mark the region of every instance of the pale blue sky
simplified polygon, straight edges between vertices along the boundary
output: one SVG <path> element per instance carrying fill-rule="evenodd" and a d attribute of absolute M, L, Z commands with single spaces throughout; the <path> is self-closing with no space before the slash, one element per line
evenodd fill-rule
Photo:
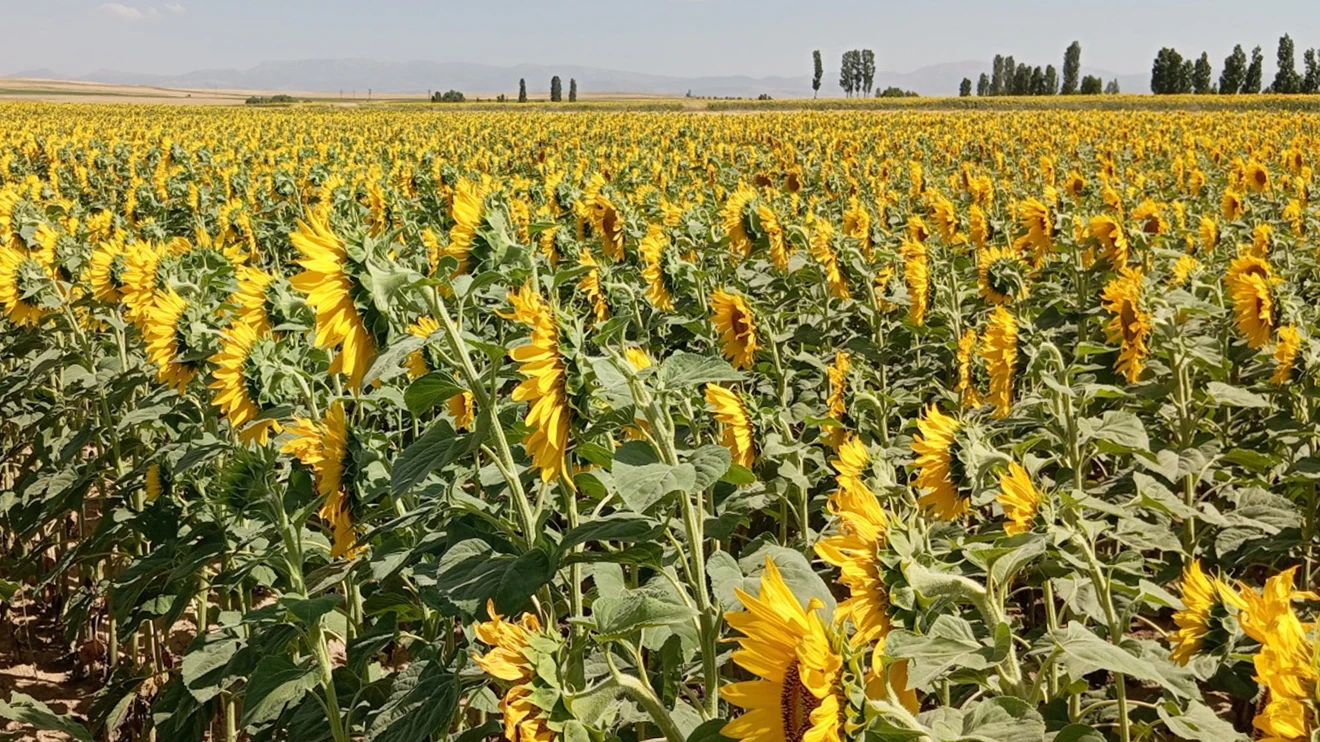
<path fill-rule="evenodd" d="M 0 19 L 7 31 L 0 42 L 0 74 L 43 67 L 78 75 L 98 68 L 170 74 L 212 67 L 245 68 L 269 60 L 364 57 L 397 61 L 417 60 L 587 65 L 640 72 L 689 76 L 706 74 L 795 75 L 809 70 L 811 49 L 822 48 L 830 71 L 843 48 L 873 47 L 881 70 L 904 72 L 943 62 L 987 59 L 999 51 L 1033 64 L 1058 63 L 1067 44 L 1076 37 L 1084 46 L 1084 65 L 1123 74 L 1148 71 L 1157 48 L 1171 44 L 1190 57 L 1208 50 L 1217 70 L 1235 42 L 1263 47 L 1271 71 L 1277 37 L 1290 31 L 1300 50 L 1320 45 L 1320 14 L 1313 0 L 1127 0 L 1100 2 L 1080 0 L 813 0 L 207 0 L 122 0 L 0 0 Z"/>

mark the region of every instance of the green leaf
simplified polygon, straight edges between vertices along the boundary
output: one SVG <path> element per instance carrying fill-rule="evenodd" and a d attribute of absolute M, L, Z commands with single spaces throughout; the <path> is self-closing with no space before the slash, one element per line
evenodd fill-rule
<path fill-rule="evenodd" d="M 1242 388 L 1215 381 L 1207 383 L 1206 390 L 1211 404 L 1228 407 L 1253 408 L 1266 408 L 1270 407 L 1269 401 L 1259 395 Z"/>
<path fill-rule="evenodd" d="M 395 460 L 391 476 L 391 490 L 395 497 L 400 496 L 435 470 L 446 465 L 465 448 L 465 441 L 457 436 L 451 424 L 446 420 L 438 420 L 421 436 L 405 449 L 403 453 Z"/>
<path fill-rule="evenodd" d="M 805 607 L 814 597 L 825 607 L 820 617 L 828 622 L 837 605 L 829 587 L 813 569 L 808 559 L 797 550 L 775 545 L 768 545 L 739 560 L 739 565 L 743 573 L 749 576 L 755 574 L 757 578 L 745 580 L 743 589 L 752 594 L 758 594 L 760 590 L 760 573 L 767 559 L 773 560 L 786 586 Z"/>
<path fill-rule="evenodd" d="M 1099 731 L 1088 725 L 1074 723 L 1066 726 L 1055 735 L 1052 742 L 1106 742 L 1106 738 Z"/>
<path fill-rule="evenodd" d="M 375 357 L 363 375 L 362 386 L 366 387 L 377 381 L 388 381 L 403 374 L 407 369 L 402 365 L 408 356 L 424 347 L 428 343 L 429 339 L 414 336 L 410 334 L 399 338 L 386 349 Z"/>
<path fill-rule="evenodd" d="M 725 476 L 731 464 L 731 455 L 728 450 L 722 446 L 714 445 L 707 445 L 690 452 L 686 458 L 696 471 L 696 476 L 693 489 L 697 491 L 704 491 Z"/>
<path fill-rule="evenodd" d="M 561 552 L 566 552 L 579 544 L 609 541 L 634 542 L 644 540 L 654 535 L 659 528 L 658 524 L 650 518 L 621 512 L 609 515 L 583 523 L 565 533 L 560 546 Z"/>
<path fill-rule="evenodd" d="M 224 671 L 243 646 L 243 640 L 218 633 L 206 635 L 201 646 L 193 645 L 183 657 L 181 670 L 184 684 L 190 694 L 200 703 L 205 703 L 218 695 L 222 691 L 226 673 Z"/>
<path fill-rule="evenodd" d="M 523 610 L 531 597 L 540 587 L 553 579 L 557 565 L 554 558 L 546 551 L 538 547 L 530 550 L 512 561 L 505 570 L 495 593 L 496 608 L 503 614 L 514 615 Z"/>
<path fill-rule="evenodd" d="M 1046 729 L 1045 722 L 1039 713 L 1025 702 L 1017 698 L 1006 696 L 983 701 L 964 717 L 961 739 L 1000 742 L 1044 742 Z"/>
<path fill-rule="evenodd" d="M 414 662 L 400 672 L 394 680 L 389 697 L 376 715 L 367 731 L 366 738 L 369 742 L 410 742 L 442 737 L 449 728 L 458 709 L 460 690 L 456 676 L 439 662 L 430 659 Z"/>
<path fill-rule="evenodd" d="M 322 617 L 335 609 L 341 601 L 341 596 L 333 594 L 328 594 L 309 599 L 304 599 L 293 596 L 284 596 L 279 601 L 280 605 L 305 626 L 311 627 L 319 623 Z"/>
<path fill-rule="evenodd" d="M 437 372 L 431 372 L 417 379 L 408 386 L 404 394 L 405 403 L 410 411 L 415 415 L 420 415 L 442 404 L 455 395 L 465 391 L 448 374 Z"/>
<path fill-rule="evenodd" d="M 274 720 L 287 708 L 297 704 L 307 692 L 318 685 L 319 672 L 313 658 L 305 657 L 297 664 L 289 657 L 277 653 L 262 657 L 244 688 L 242 724 L 245 728 Z"/>
<path fill-rule="evenodd" d="M 941 615 L 936 618 L 927 634 L 921 635 L 903 630 L 893 631 L 885 641 L 885 655 L 894 659 L 909 659 L 909 684 L 914 687 L 924 687 L 953 669 L 983 670 L 991 666 L 996 651 L 976 638 L 969 622 L 956 616 Z"/>
<path fill-rule="evenodd" d="M 1102 452 L 1112 453 L 1149 452 L 1149 439 L 1142 423 L 1136 415 L 1129 412 L 1107 411 L 1099 418 L 1083 418 L 1078 421 L 1078 427 L 1083 441 L 1095 441 Z"/>
<path fill-rule="evenodd" d="M 677 602 L 663 599 L 642 590 L 632 590 L 619 597 L 612 596 L 598 597 L 592 605 L 592 611 L 597 633 L 601 639 L 621 639 L 641 629 L 665 626 L 692 619 L 697 613 L 695 609 Z"/>
<path fill-rule="evenodd" d="M 661 365 L 658 374 L 659 381 L 667 388 L 675 390 L 713 382 L 739 382 L 744 377 L 723 359 L 690 353 L 683 351 L 678 351 L 665 360 Z"/>
<path fill-rule="evenodd" d="M 656 460 L 648 444 L 635 442 L 620 447 L 615 453 L 612 474 L 616 490 L 629 508 L 638 513 L 644 513 L 670 493 L 693 491 L 696 483 L 696 470 L 692 464 L 669 465 Z"/>
<path fill-rule="evenodd" d="M 1185 710 L 1180 710 L 1176 704 L 1169 702 L 1161 703 L 1157 709 L 1158 715 L 1172 733 L 1179 738 L 1199 742 L 1242 742 L 1248 738 L 1235 730 L 1232 724 L 1222 719 L 1206 705 L 1196 700 L 1190 700 Z"/>
<path fill-rule="evenodd" d="M 1160 672 L 1146 660 L 1097 636 L 1079 623 L 1073 622 L 1064 629 L 1051 634 L 1055 644 L 1063 653 L 1063 659 L 1071 678 L 1080 678 L 1098 670 L 1120 673 L 1141 680 L 1158 683 L 1163 679 Z"/>
<path fill-rule="evenodd" d="M 61 732 L 76 740 L 83 742 L 93 742 L 93 736 L 84 726 L 68 716 L 57 714 L 44 703 L 28 695 L 13 691 L 8 702 L 0 701 L 0 717 L 40 730 Z"/>
<path fill-rule="evenodd" d="M 735 742 L 721 734 L 721 731 L 728 722 L 723 719 L 711 719 L 697 726 L 688 736 L 686 742 Z"/>

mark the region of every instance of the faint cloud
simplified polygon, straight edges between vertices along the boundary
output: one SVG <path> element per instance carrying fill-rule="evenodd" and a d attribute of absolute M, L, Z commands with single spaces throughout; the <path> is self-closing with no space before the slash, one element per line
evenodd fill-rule
<path fill-rule="evenodd" d="M 115 2 L 99 4 L 98 10 L 104 14 L 128 22 L 139 22 L 156 18 L 161 15 L 160 10 L 153 6 L 147 6 L 139 7 Z M 166 3 L 164 6 L 167 11 L 174 14 L 183 14 L 187 9 L 180 3 Z"/>

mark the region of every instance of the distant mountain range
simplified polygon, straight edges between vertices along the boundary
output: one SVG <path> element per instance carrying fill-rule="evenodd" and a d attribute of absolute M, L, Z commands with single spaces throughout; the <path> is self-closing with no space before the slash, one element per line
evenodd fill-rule
<path fill-rule="evenodd" d="M 454 89 L 473 95 L 517 94 L 519 78 L 526 79 L 533 95 L 548 92 L 551 76 L 560 75 L 566 87 L 570 78 L 576 79 L 582 92 L 680 95 L 754 97 L 764 93 L 777 98 L 811 97 L 810 75 L 761 77 L 739 76 L 680 77 L 629 72 L 574 65 L 555 66 L 524 64 L 507 67 L 458 62 L 388 62 L 365 59 L 327 59 L 265 62 L 247 70 L 227 69 L 200 70 L 178 75 L 155 75 L 102 69 L 81 76 L 44 69 L 19 71 L 7 76 L 177 88 L 276 91 L 309 91 L 365 95 L 369 89 L 378 94 L 409 93 Z M 894 86 L 928 96 L 955 96 L 962 78 L 976 79 L 989 68 L 989 63 L 966 61 L 924 67 L 908 73 L 878 71 L 875 82 L 878 89 Z M 1117 77 L 1124 92 L 1148 92 L 1148 79 L 1142 75 L 1120 75 L 1108 72 L 1084 69 L 1083 74 L 1094 74 L 1108 81 Z M 843 95 L 836 81 L 827 74 L 820 94 L 831 96 Z"/>

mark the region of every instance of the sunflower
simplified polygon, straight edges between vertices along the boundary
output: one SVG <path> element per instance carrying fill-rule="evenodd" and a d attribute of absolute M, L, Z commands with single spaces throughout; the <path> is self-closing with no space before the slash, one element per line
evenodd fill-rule
<path fill-rule="evenodd" d="M 1225 220 L 1229 222 L 1237 221 L 1244 214 L 1245 206 L 1242 195 L 1231 189 L 1229 189 L 1224 192 L 1221 202 L 1221 212 Z"/>
<path fill-rule="evenodd" d="M 1307 741 L 1317 728 L 1316 708 L 1318 672 L 1315 662 L 1316 647 L 1308 635 L 1309 626 L 1301 622 L 1292 606 L 1292 600 L 1303 596 L 1293 593 L 1297 566 L 1269 578 L 1260 594 L 1250 589 L 1243 590 L 1241 598 L 1245 605 L 1240 614 L 1240 624 L 1245 633 L 1262 646 L 1253 659 L 1257 680 L 1265 689 L 1265 704 L 1257 713 L 1254 724 L 1266 740 Z M 1314 600 L 1313 594 L 1303 594 Z"/>
<path fill-rule="evenodd" d="M 473 246 L 477 231 L 485 220 L 484 205 L 486 194 L 481 184 L 462 177 L 455 186 L 451 215 L 453 222 L 449 235 L 449 243 L 440 253 L 440 257 L 451 257 L 459 263 L 455 275 L 463 274 L 468 271 L 470 252 Z"/>
<path fill-rule="evenodd" d="M 733 653 L 734 662 L 760 679 L 727 684 L 719 690 L 726 701 L 744 709 L 744 713 L 725 724 L 720 733 L 733 739 L 761 742 L 841 742 L 842 691 L 839 680 L 843 662 L 833 646 L 834 639 L 817 613 L 822 606 L 815 598 L 804 607 L 788 589 L 773 561 L 767 559 L 756 597 L 736 588 L 737 597 L 748 610 L 724 614 L 728 624 L 743 635 L 737 638 L 740 648 Z"/>
<path fill-rule="evenodd" d="M 756 459 L 755 435 L 752 424 L 742 401 L 735 392 L 717 384 L 710 383 L 706 385 L 705 400 L 711 407 L 715 417 L 723 429 L 722 444 L 730 451 L 733 463 L 750 469 L 754 464 Z"/>
<path fill-rule="evenodd" d="M 471 392 L 463 391 L 450 397 L 446 403 L 447 410 L 453 420 L 454 427 L 458 430 L 471 430 L 475 419 L 475 399 Z"/>
<path fill-rule="evenodd" d="M 549 482 L 559 479 L 565 472 L 571 413 L 565 386 L 567 369 L 559 350 L 559 331 L 553 311 L 529 281 L 521 289 L 508 295 L 514 311 L 505 317 L 519 322 L 531 329 L 529 343 L 509 350 L 510 357 L 520 364 L 519 370 L 526 377 L 514 391 L 513 400 L 530 402 L 525 422 L 529 430 L 522 442 L 539 471 L 542 481 Z"/>
<path fill-rule="evenodd" d="M 833 247 L 834 229 L 833 225 L 825 219 L 814 219 L 810 225 L 811 229 L 808 243 L 810 254 L 822 267 L 832 297 L 843 300 L 850 298 L 851 294 L 847 281 L 842 271 L 838 257 Z"/>
<path fill-rule="evenodd" d="M 827 405 L 827 415 L 840 423 L 844 420 L 847 410 L 846 398 L 847 382 L 847 376 L 851 366 L 851 356 L 845 351 L 838 351 L 835 356 L 835 360 L 826 370 L 829 386 L 829 393 L 826 401 Z M 831 427 L 828 437 L 829 443 L 833 448 L 837 448 L 846 432 L 842 425 Z"/>
<path fill-rule="evenodd" d="M 1132 213 L 1132 218 L 1141 232 L 1149 236 L 1158 236 L 1169 232 L 1169 223 L 1163 211 L 1163 205 L 1147 199 L 1140 204 Z"/>
<path fill-rule="evenodd" d="M 433 370 L 427 358 L 425 346 L 409 354 L 406 360 L 409 378 L 415 380 Z M 416 322 L 409 324 L 406 330 L 410 336 L 425 340 L 429 338 L 440 329 L 438 321 L 428 316 L 421 316 Z"/>
<path fill-rule="evenodd" d="M 931 235 L 931 230 L 924 220 L 919 215 L 910 215 L 907 222 L 908 233 L 910 240 L 923 243 L 928 240 Z"/>
<path fill-rule="evenodd" d="M 258 419 L 263 411 L 254 391 L 260 381 L 249 372 L 253 349 L 263 337 L 268 337 L 268 331 L 260 330 L 238 320 L 224 332 L 220 351 L 210 359 L 216 367 L 213 372 L 214 382 L 208 387 L 216 392 L 212 404 L 221 410 L 242 442 L 266 445 L 271 432 L 279 433 L 280 427 L 273 419 Z"/>
<path fill-rule="evenodd" d="M 849 200 L 849 204 L 843 215 L 843 236 L 857 240 L 864 255 L 869 255 L 872 248 L 872 235 L 871 231 L 872 221 L 869 213 L 857 198 L 853 197 Z"/>
<path fill-rule="evenodd" d="M 348 453 L 348 434 L 346 416 L 342 403 L 336 400 L 320 421 L 296 418 L 289 430 L 294 436 L 281 448 L 281 452 L 291 455 L 312 470 L 317 492 L 323 501 L 317 515 L 330 524 L 333 532 L 332 557 L 352 558 L 363 548 L 356 545 L 356 531 L 351 511 L 351 501 L 346 491 L 352 485 L 351 476 L 346 476 L 352 462 Z"/>
<path fill-rule="evenodd" d="M 757 215 L 760 228 L 767 238 L 771 260 L 776 270 L 783 272 L 788 271 L 790 252 L 783 226 L 774 211 L 766 203 L 762 203 L 757 206 Z"/>
<path fill-rule="evenodd" d="M 1269 341 L 1276 319 L 1276 302 L 1273 290 L 1273 283 L 1270 275 L 1252 271 L 1242 271 L 1230 279 L 1225 278 L 1233 304 L 1233 310 L 1236 326 L 1247 340 L 1248 346 L 1253 349 L 1259 349 Z"/>
<path fill-rule="evenodd" d="M 642 274 L 647 283 L 646 297 L 656 309 L 668 312 L 674 309 L 673 297 L 668 284 L 663 262 L 665 250 L 670 244 L 663 227 L 659 225 L 650 225 L 645 236 L 639 244 L 638 252 L 643 262 Z"/>
<path fill-rule="evenodd" d="M 171 289 L 159 297 L 145 320 L 144 336 L 147 358 L 158 366 L 158 380 L 174 388 L 179 394 L 183 394 L 187 386 L 197 373 L 198 365 L 195 361 L 182 360 L 189 350 L 182 336 L 181 320 L 189 304 L 178 293 Z"/>
<path fill-rule="evenodd" d="M 531 701 L 532 686 L 537 678 L 536 651 L 533 647 L 533 640 L 544 634 L 539 619 L 533 614 L 525 613 L 515 622 L 506 621 L 495 609 L 493 601 L 488 601 L 487 610 L 491 620 L 476 624 L 475 635 L 478 640 L 492 648 L 483 655 L 474 653 L 473 659 L 489 676 L 514 684 L 501 701 L 500 706 L 504 721 L 505 738 L 511 742 L 551 742 L 556 736 L 546 725 L 547 714 Z"/>
<path fill-rule="evenodd" d="M 269 332 L 273 330 L 268 303 L 268 287 L 274 280 L 274 276 L 259 269 L 249 266 L 238 266 L 237 271 L 237 289 L 230 301 L 236 306 L 235 322 L 246 324 L 258 332 Z"/>
<path fill-rule="evenodd" d="M 1301 344 L 1301 336 L 1296 326 L 1291 324 L 1281 327 L 1278 332 L 1275 352 L 1276 368 L 1269 381 L 1274 384 L 1286 384 L 1291 378 Z"/>
<path fill-rule="evenodd" d="M 919 326 L 924 325 L 926 313 L 929 307 L 931 290 L 929 260 L 927 249 L 923 242 L 909 241 L 903 244 L 902 251 L 904 262 L 904 276 L 910 298 L 909 311 L 909 318 L 914 325 Z"/>
<path fill-rule="evenodd" d="M 610 317 L 610 311 L 602 287 L 599 265 L 592 256 L 589 250 L 583 249 L 579 254 L 578 265 L 586 269 L 577 283 L 577 287 L 592 304 L 592 311 L 595 324 L 602 323 Z"/>
<path fill-rule="evenodd" d="M 618 261 L 624 259 L 624 221 L 614 203 L 603 193 L 605 182 L 603 175 L 596 173 L 584 191 L 583 200 L 585 204 L 587 221 L 591 226 L 593 233 L 599 238 L 602 253 L 611 260 Z"/>
<path fill-rule="evenodd" d="M 1194 560 L 1184 568 L 1181 585 L 1183 608 L 1174 614 L 1174 621 L 1179 629 L 1173 634 L 1171 659 L 1185 666 L 1192 658 L 1203 650 L 1210 652 L 1225 648 L 1233 630 L 1225 625 L 1230 607 L 1239 610 L 1246 608 L 1242 598 L 1225 582 L 1217 578 L 1211 578 L 1204 573 L 1198 560 Z"/>
<path fill-rule="evenodd" d="M 297 261 L 304 271 L 290 279 L 291 286 L 307 295 L 306 303 L 314 309 L 316 320 L 315 346 L 322 349 L 341 348 L 329 369 L 331 374 L 346 373 L 350 388 L 358 390 L 368 366 L 375 353 L 375 343 L 354 303 L 355 281 L 347 271 L 349 259 L 344 243 L 331 230 L 326 222 L 315 213 L 309 213 L 307 222 L 297 221 L 297 230 L 289 235 L 293 245 L 304 256 Z"/>
<path fill-rule="evenodd" d="M 1032 530 L 1040 505 L 1042 496 L 1024 467 L 1015 461 L 1010 461 L 1007 471 L 999 472 L 1000 493 L 996 498 L 1004 510 L 1006 521 L 1004 527 L 1006 535 L 1013 536 Z"/>
<path fill-rule="evenodd" d="M 838 618 L 849 618 L 857 628 L 853 643 L 866 644 L 881 639 L 890 632 L 891 624 L 888 614 L 888 591 L 883 581 L 877 552 L 885 546 L 886 516 L 874 494 L 862 479 L 869 460 L 867 449 L 854 435 L 849 435 L 838 449 L 838 458 L 831 462 L 838 473 L 836 480 L 838 487 L 829 500 L 829 510 L 839 521 L 837 534 L 818 540 L 814 551 L 825 562 L 840 569 L 839 582 L 849 590 L 849 598 L 838 605 Z"/>
<path fill-rule="evenodd" d="M 122 245 L 117 242 L 103 242 L 91 253 L 88 266 L 88 279 L 91 286 L 93 297 L 106 304 L 115 304 L 125 297 L 125 286 L 126 255 Z"/>
<path fill-rule="evenodd" d="M 954 204 L 940 193 L 933 191 L 927 191 L 926 197 L 930 210 L 930 217 L 937 232 L 947 244 L 952 244 L 958 241 L 958 220 Z"/>
<path fill-rule="evenodd" d="M 747 207 L 756 197 L 756 191 L 741 183 L 736 190 L 729 196 L 720 212 L 721 221 L 728 236 L 730 249 L 738 256 L 745 258 L 751 255 L 753 241 L 748 229 L 747 214 Z"/>
<path fill-rule="evenodd" d="M 978 293 L 988 304 L 999 305 L 1026 298 L 1029 292 L 1027 281 L 1028 267 L 1015 250 L 1002 246 L 994 246 L 977 250 L 978 274 Z"/>
<path fill-rule="evenodd" d="M 1047 205 L 1038 199 L 1032 198 L 1019 204 L 1017 216 L 1018 225 L 1027 231 L 1017 241 L 1015 246 L 1021 251 L 1031 250 L 1035 265 L 1039 266 L 1043 264 L 1046 257 L 1053 251 L 1055 230 L 1053 216 Z"/>
<path fill-rule="evenodd" d="M 1177 259 L 1171 269 L 1170 277 L 1168 282 L 1171 287 L 1180 287 L 1186 284 L 1189 279 L 1191 274 L 1199 265 L 1198 261 L 1191 255 L 1185 253 Z"/>
<path fill-rule="evenodd" d="M 737 369 L 749 369 L 753 366 L 755 354 L 759 347 L 758 336 L 751 308 L 744 297 L 719 289 L 711 296 L 710 303 L 713 314 L 712 320 L 716 330 L 721 336 L 722 353 Z"/>
<path fill-rule="evenodd" d="M 996 306 L 990 317 L 982 342 L 981 353 L 985 361 L 990 381 L 987 401 L 995 407 L 995 418 L 1006 418 L 1011 409 L 1013 393 L 1013 383 L 1017 362 L 1018 324 L 1013 315 L 1002 306 Z"/>
<path fill-rule="evenodd" d="M 41 280 L 52 278 L 50 269 L 42 265 L 20 247 L 0 246 L 0 305 L 11 322 L 20 326 L 37 326 L 46 310 L 32 300 Z"/>
<path fill-rule="evenodd" d="M 1087 230 L 1091 237 L 1101 247 L 1101 256 L 1107 259 L 1116 270 L 1120 270 L 1127 265 L 1129 257 L 1129 242 L 1125 231 L 1121 223 L 1113 217 L 1108 215 L 1098 215 L 1091 218 L 1087 225 Z"/>
<path fill-rule="evenodd" d="M 969 209 L 968 215 L 969 225 L 969 236 L 973 244 L 978 248 L 984 248 L 989 238 L 990 228 L 988 219 L 985 213 L 979 205 L 973 204 Z"/>
<path fill-rule="evenodd" d="M 969 501 L 960 495 L 958 486 L 955 482 L 955 468 L 959 466 L 953 450 L 961 424 L 957 419 L 944 415 L 935 403 L 927 406 L 917 423 L 919 434 L 914 437 L 911 446 L 917 457 L 918 474 L 915 480 L 916 487 L 927 491 L 918 498 L 918 503 L 931 513 L 944 520 L 953 520 L 967 511 L 969 507 Z"/>
<path fill-rule="evenodd" d="M 163 292 L 159 270 L 161 253 L 154 244 L 147 243 L 138 243 L 128 247 L 125 252 L 122 295 L 124 303 L 128 310 L 127 315 L 130 321 L 142 328 L 157 300 Z"/>
<path fill-rule="evenodd" d="M 1269 172 L 1264 165 L 1257 161 L 1253 160 L 1247 164 L 1243 174 L 1243 179 L 1246 186 L 1252 191 L 1256 193 L 1260 193 L 1269 192 L 1271 185 L 1271 180 Z"/>
<path fill-rule="evenodd" d="M 1119 275 L 1106 285 L 1101 298 L 1105 309 L 1113 316 L 1106 327 L 1110 343 L 1121 342 L 1119 356 L 1115 368 L 1131 383 L 1136 383 L 1143 371 L 1146 359 L 1150 353 L 1149 340 L 1153 327 L 1150 314 L 1142 308 L 1142 285 L 1145 273 L 1139 268 L 1124 268 Z"/>

